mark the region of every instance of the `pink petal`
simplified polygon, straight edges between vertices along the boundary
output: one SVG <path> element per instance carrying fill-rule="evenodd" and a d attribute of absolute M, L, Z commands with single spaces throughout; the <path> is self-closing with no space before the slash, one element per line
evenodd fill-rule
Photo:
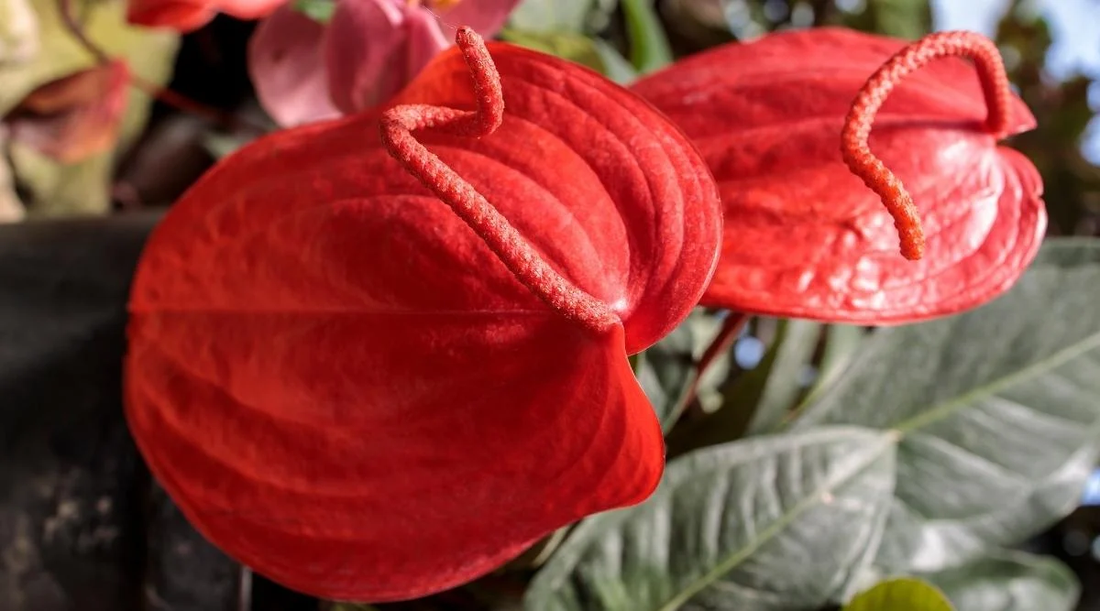
<path fill-rule="evenodd" d="M 249 42 L 248 57 L 250 74 L 261 104 L 271 117 L 282 126 L 293 126 L 340 116 L 340 112 L 330 100 L 321 44 L 324 33 L 324 26 L 288 6 L 283 6 L 260 24 Z"/>
<path fill-rule="evenodd" d="M 324 48 L 330 94 L 337 107 L 348 114 L 375 106 L 396 94 L 415 75 L 410 73 L 410 25 L 417 33 L 416 54 L 434 54 L 447 46 L 441 35 L 434 41 L 423 33 L 423 9 L 388 0 L 340 0 L 327 31 Z"/>
<path fill-rule="evenodd" d="M 461 26 L 468 26 L 487 38 L 494 35 L 502 28 L 510 14 L 519 3 L 519 0 L 461 0 L 452 7 L 446 10 L 436 10 L 441 25 L 448 39 L 453 39 L 455 31 Z"/>
<path fill-rule="evenodd" d="M 426 10 L 409 10 L 406 17 L 406 28 L 408 39 L 406 45 L 407 55 L 405 84 L 409 82 L 419 74 L 435 56 L 451 45 L 450 41 L 454 38 L 453 32 L 449 37 L 445 37 L 440 27 L 440 23 L 432 13 Z M 397 93 L 393 91 L 387 98 Z"/>

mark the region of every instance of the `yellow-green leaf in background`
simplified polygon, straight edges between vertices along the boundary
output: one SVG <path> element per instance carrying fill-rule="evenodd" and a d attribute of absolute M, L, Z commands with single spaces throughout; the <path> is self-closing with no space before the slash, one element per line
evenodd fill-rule
<path fill-rule="evenodd" d="M 523 30 L 512 28 L 507 28 L 501 32 L 501 38 L 509 42 L 566 59 L 590 68 L 621 84 L 631 82 L 636 75 L 629 63 L 614 47 L 604 41 L 581 34 L 566 32 L 547 32 Z"/>
<path fill-rule="evenodd" d="M 935 587 L 921 580 L 909 578 L 897 578 L 881 582 L 872 588 L 856 595 L 841 611 L 954 611 L 954 608 L 941 591 Z"/>
<path fill-rule="evenodd" d="M 630 43 L 630 59 L 635 69 L 644 74 L 658 70 L 672 63 L 674 58 L 667 35 L 653 5 L 653 0 L 621 0 L 621 6 L 626 23 L 627 32 Z"/>
<path fill-rule="evenodd" d="M 0 157 L 0 223 L 7 223 L 22 220 L 25 212 L 16 194 L 12 177 L 11 168 L 6 160 Z M 6 147 L 4 134 L 0 131 L 0 151 Z"/>
<path fill-rule="evenodd" d="M 509 25 L 514 28 L 528 32 L 551 33 L 560 32 L 575 33 L 595 33 L 605 28 L 619 0 L 522 0 L 509 16 Z"/>
<path fill-rule="evenodd" d="M 117 149 L 70 164 L 62 164 L 14 142 L 11 148 L 12 162 L 17 180 L 30 194 L 29 215 L 57 215 L 79 213 L 100 213 L 107 210 L 110 200 L 109 193 L 115 157 L 136 139 L 147 121 L 150 104 L 149 96 L 135 88 L 130 91 Z M 132 74 L 149 83 L 162 86 L 171 76 L 180 37 L 174 32 L 130 26 L 125 22 L 126 0 L 74 0 L 72 9 L 85 34 L 109 55 L 126 61 Z M 38 50 L 29 61 L 11 62 L 0 56 L 0 116 L 5 115 L 32 91 L 41 85 L 95 65 L 96 59 L 72 34 L 64 24 L 57 0 L 29 0 L 37 23 Z M 9 14 L 22 0 L 0 0 L 0 15 Z"/>

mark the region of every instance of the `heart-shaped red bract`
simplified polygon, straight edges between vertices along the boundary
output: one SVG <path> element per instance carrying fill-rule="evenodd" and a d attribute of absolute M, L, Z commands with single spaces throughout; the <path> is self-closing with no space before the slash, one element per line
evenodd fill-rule
<path fill-rule="evenodd" d="M 399 124 L 433 114 L 474 115 L 441 108 L 474 109 L 476 97 L 461 52 L 445 52 L 397 98 L 398 108 L 276 133 L 240 150 L 211 171 L 172 208 L 147 245 L 133 286 L 126 377 L 127 417 L 152 471 L 195 526 L 216 545 L 262 574 L 297 590 L 331 599 L 381 601 L 415 598 L 474 579 L 503 563 L 546 534 L 591 513 L 640 502 L 655 488 L 663 469 L 663 440 L 656 418 L 625 358 L 655 342 L 685 318 L 700 297 L 717 263 L 722 207 L 704 162 L 679 130 L 638 97 L 582 67 L 514 46 L 490 46 L 503 89 L 504 123 L 481 140 L 424 130 L 414 134 L 458 174 L 433 178 L 440 193 L 471 183 L 531 246 L 536 258 L 610 312 L 615 321 L 600 330 L 563 315 L 534 295 L 478 235 L 500 229 L 492 211 L 475 207 L 464 221 L 402 168 L 415 166 Z M 390 157 L 378 136 L 381 122 L 387 129 L 401 164 Z M 462 48 L 475 70 L 489 58 L 471 59 L 470 42 Z"/>
<path fill-rule="evenodd" d="M 1035 256 L 1046 227 L 1041 180 L 1033 165 L 1017 152 L 997 145 L 997 138 L 983 129 L 988 109 L 973 64 L 955 57 L 943 58 L 900 80 L 875 120 L 869 148 L 903 181 L 918 209 L 928 238 L 923 260 L 903 259 L 893 221 L 878 196 L 849 171 L 840 154 L 841 130 L 854 97 L 876 69 L 907 44 L 903 41 L 838 29 L 825 28 L 773 34 L 751 43 L 729 45 L 686 59 L 632 87 L 681 126 L 704 155 L 719 184 L 725 210 L 725 231 L 719 268 L 702 304 L 767 315 L 871 324 L 903 323 L 959 312 L 992 299 L 1009 288 Z M 1017 133 L 1034 127 L 1034 118 L 1014 94 L 1008 104 L 1007 132 Z"/>

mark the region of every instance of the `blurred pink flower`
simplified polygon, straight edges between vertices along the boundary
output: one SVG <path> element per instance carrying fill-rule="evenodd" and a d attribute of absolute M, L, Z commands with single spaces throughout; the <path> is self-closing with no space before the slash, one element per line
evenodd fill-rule
<path fill-rule="evenodd" d="M 438 53 L 451 45 L 458 26 L 469 26 L 487 39 L 500 29 L 519 0 L 337 0 L 335 12 L 327 25 L 319 23 L 288 5 L 282 6 L 259 25 L 249 44 L 249 70 L 261 104 L 278 124 L 292 126 L 352 113 L 383 103 L 401 89 Z"/>

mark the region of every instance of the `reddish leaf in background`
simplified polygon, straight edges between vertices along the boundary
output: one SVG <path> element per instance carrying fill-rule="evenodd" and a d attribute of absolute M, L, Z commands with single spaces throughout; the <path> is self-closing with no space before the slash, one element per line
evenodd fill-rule
<path fill-rule="evenodd" d="M 129 0 L 127 16 L 129 23 L 152 27 L 167 27 L 183 32 L 188 32 L 199 28 L 209 22 L 220 12 L 244 20 L 258 19 L 268 15 L 288 0 Z"/>
<path fill-rule="evenodd" d="M 285 5 L 262 22 L 249 42 L 249 71 L 263 107 L 282 126 L 293 126 L 368 109 L 390 99 L 411 81 L 437 54 L 451 45 L 456 23 L 464 23 L 486 38 L 495 35 L 519 0 L 475 0 L 422 2 L 403 0 L 337 0 L 334 15 L 326 26 Z"/>
<path fill-rule="evenodd" d="M 848 170 L 840 150 L 842 128 L 854 98 L 875 71 L 905 46 L 906 42 L 839 29 L 825 28 L 769 35 L 756 42 L 725 46 L 690 58 L 637 83 L 632 89 L 661 109 L 690 135 L 717 178 L 725 209 L 725 234 L 719 268 L 701 303 L 758 314 L 873 324 L 903 323 L 950 314 L 982 304 L 1008 290 L 1036 254 L 1047 224 L 1041 181 L 1033 165 L 1018 152 L 996 145 L 1001 137 L 1033 128 L 1035 120 L 1021 101 L 1007 90 L 1007 82 L 990 83 L 989 92 L 998 94 L 988 102 L 972 64 L 941 48 L 904 66 L 893 63 L 885 78 L 896 85 L 875 118 L 868 148 L 906 187 L 924 225 L 926 244 L 920 261 L 908 261 L 899 254 L 899 236 L 879 196 Z M 999 126 L 986 121 L 990 104 L 1003 104 Z M 901 78 L 918 64 L 934 59 L 927 67 Z"/>
<path fill-rule="evenodd" d="M 176 203 L 151 237 L 134 280 L 126 373 L 127 414 L 135 438 L 153 472 L 199 531 L 232 556 L 291 588 L 326 598 L 379 601 L 415 598 L 469 581 L 497 567 L 549 532 L 589 514 L 643 501 L 657 484 L 664 464 L 661 429 L 625 358 L 659 340 L 687 316 L 709 281 L 717 261 L 722 209 L 706 165 L 680 131 L 642 100 L 589 70 L 546 55 L 503 44 L 491 45 L 492 59 L 475 33 L 460 31 L 461 51 L 441 54 L 398 98 L 394 108 L 272 134 L 228 157 Z"/>
<path fill-rule="evenodd" d="M 131 76 L 124 61 L 113 61 L 50 82 L 35 89 L 14 108 L 3 120 L 9 127 L 12 139 L 64 163 L 74 163 L 111 149 L 115 146 L 127 102 L 127 94 Z"/>

